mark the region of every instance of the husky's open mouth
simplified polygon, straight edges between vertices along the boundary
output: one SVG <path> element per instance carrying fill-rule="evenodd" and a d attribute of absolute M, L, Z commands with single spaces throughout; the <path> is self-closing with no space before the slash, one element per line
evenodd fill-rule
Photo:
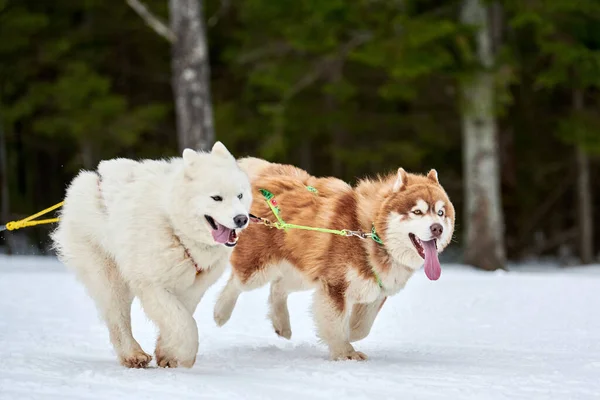
<path fill-rule="evenodd" d="M 218 243 L 223 244 L 228 247 L 233 247 L 237 244 L 238 236 L 235 230 L 218 223 L 215 219 L 207 215 L 204 216 L 206 220 L 212 229 L 212 235 L 214 240 Z"/>
<path fill-rule="evenodd" d="M 424 259 L 425 259 L 425 255 L 424 250 L 422 243 L 422 241 L 413 234 L 411 233 L 410 232 L 409 237 L 412 243 L 420 256 Z"/>
<path fill-rule="evenodd" d="M 436 238 L 425 242 L 421 240 L 414 234 L 410 233 L 409 237 L 413 245 L 419 254 L 425 261 L 424 265 L 425 273 L 430 280 L 438 280 L 441 274 L 441 265 L 439 261 Z"/>

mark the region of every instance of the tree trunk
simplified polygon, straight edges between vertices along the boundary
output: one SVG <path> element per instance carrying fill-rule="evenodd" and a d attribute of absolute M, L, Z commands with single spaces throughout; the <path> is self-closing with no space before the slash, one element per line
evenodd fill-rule
<path fill-rule="evenodd" d="M 461 18 L 463 23 L 477 25 L 479 29 L 476 38 L 477 56 L 484 69 L 476 74 L 472 79 L 461 84 L 464 106 L 462 118 L 463 132 L 465 211 L 464 219 L 466 228 L 465 247 L 465 262 L 479 268 L 487 270 L 505 269 L 504 227 L 500 186 L 500 179 L 498 153 L 497 129 L 494 111 L 494 76 L 488 71 L 494 62 L 490 27 L 488 23 L 487 10 L 480 0 L 464 0 Z"/>
<path fill-rule="evenodd" d="M 189 148 L 200 150 L 210 150 L 214 140 L 214 130 L 212 104 L 210 93 L 210 67 L 202 5 L 200 0 L 170 0 L 170 26 L 175 38 L 172 48 L 172 86 L 175 98 L 178 139 L 180 149 Z"/>
<path fill-rule="evenodd" d="M 0 200 L 1 204 L 0 209 L 0 225 L 5 224 L 10 221 L 10 204 L 8 174 L 8 166 L 7 157 L 6 140 L 2 118 L 0 118 L 0 192 L 1 190 Z M 11 240 L 5 236 L 6 238 L 5 242 L 7 254 L 11 254 L 12 252 Z"/>
<path fill-rule="evenodd" d="M 593 218 L 590 182 L 589 160 L 588 156 L 580 145 L 576 145 L 576 158 L 578 179 L 577 184 L 578 210 L 578 237 L 580 244 L 580 256 L 582 264 L 589 264 L 593 262 Z M 573 93 L 573 107 L 576 114 L 584 110 L 584 92 L 580 89 L 575 89 Z"/>

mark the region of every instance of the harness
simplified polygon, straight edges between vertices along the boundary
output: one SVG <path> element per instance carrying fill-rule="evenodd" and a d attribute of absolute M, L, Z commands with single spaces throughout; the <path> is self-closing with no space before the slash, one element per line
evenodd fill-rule
<path fill-rule="evenodd" d="M 265 189 L 259 189 L 260 192 L 277 220 L 276 222 L 250 214 L 251 220 L 256 223 L 260 223 L 270 228 L 275 228 L 287 232 L 287 229 L 293 229 L 306 230 L 333 234 L 341 236 L 350 237 L 354 236 L 363 239 L 369 238 L 380 245 L 385 245 L 376 232 L 374 222 L 370 234 L 361 230 L 353 230 L 345 229 L 339 230 L 292 224 L 285 222 L 280 215 L 280 209 L 277 201 L 272 193 Z M 374 278 L 380 289 L 384 289 L 382 281 L 373 266 L 371 264 L 371 270 L 373 274 Z M 318 195 L 318 191 L 314 187 L 306 186 L 307 190 Z"/>
<path fill-rule="evenodd" d="M 374 223 L 372 225 L 371 232 L 365 232 L 361 230 L 355 230 L 343 229 L 339 230 L 307 226 L 287 223 L 282 219 L 277 201 L 272 193 L 265 189 L 260 189 L 260 192 L 274 215 L 277 221 L 273 221 L 250 214 L 250 218 L 252 222 L 257 223 L 286 232 L 289 229 L 295 229 L 313 231 L 333 234 L 346 237 L 357 237 L 361 239 L 365 239 L 369 238 L 380 245 L 385 245 L 376 231 Z M 0 225 L 0 232 L 6 230 L 11 231 L 37 225 L 54 223 L 59 222 L 60 218 L 55 218 L 39 220 L 34 219 L 60 208 L 64 205 L 64 200 L 35 214 L 23 219 L 9 222 L 5 225 Z M 196 270 L 196 275 L 200 274 L 203 270 L 194 259 L 186 246 L 177 238 L 184 250 L 185 256 L 191 260 Z M 383 282 L 371 264 L 371 269 L 374 278 L 380 289 L 384 289 Z M 318 196 L 318 190 L 311 186 L 306 186 L 307 190 Z M 101 176 L 98 174 L 98 189 L 101 196 Z"/>

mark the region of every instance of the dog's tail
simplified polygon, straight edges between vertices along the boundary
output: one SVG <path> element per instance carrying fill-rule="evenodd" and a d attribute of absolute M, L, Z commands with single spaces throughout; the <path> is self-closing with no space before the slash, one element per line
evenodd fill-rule
<path fill-rule="evenodd" d="M 251 183 L 261 176 L 278 177 L 288 177 L 301 180 L 299 181 L 308 181 L 311 177 L 306 171 L 291 165 L 289 165 L 274 163 L 261 159 L 252 157 L 238 159 L 238 164 L 243 171 L 249 176 Z"/>
<path fill-rule="evenodd" d="M 243 171 L 247 174 L 251 182 L 255 180 L 259 176 L 270 166 L 273 164 L 265 160 L 259 158 L 251 157 L 245 157 L 238 160 L 238 164 Z"/>

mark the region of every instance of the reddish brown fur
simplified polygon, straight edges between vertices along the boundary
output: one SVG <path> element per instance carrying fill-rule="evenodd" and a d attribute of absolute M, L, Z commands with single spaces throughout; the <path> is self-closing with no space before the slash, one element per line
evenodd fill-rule
<path fill-rule="evenodd" d="M 281 216 L 287 223 L 340 230 L 344 229 L 370 231 L 373 223 L 384 243 L 388 215 L 392 210 L 405 215 L 413 207 L 415 198 L 422 198 L 431 205 L 437 200 L 446 199 L 448 217 L 454 222 L 454 208 L 433 172 L 428 177 L 403 172 L 405 184 L 398 193 L 392 190 L 397 175 L 393 174 L 374 180 L 361 180 L 355 188 L 336 178 L 317 178 L 296 167 L 277 164 L 266 164 L 255 176 L 251 174 L 254 199 L 251 210 L 252 214 L 272 220 L 276 220 L 258 189 L 265 189 L 273 193 L 281 211 Z M 287 260 L 304 275 L 306 279 L 315 282 L 320 281 L 339 311 L 343 311 L 345 306 L 346 278 L 348 269 L 355 269 L 358 275 L 374 280 L 372 266 L 381 271 L 387 271 L 393 265 L 386 249 L 373 241 L 346 237 L 325 233 L 291 229 L 286 232 L 256 224 L 243 231 L 231 259 L 234 274 L 244 284 L 263 268 Z M 312 186 L 318 190 L 318 194 L 310 192 L 305 186 Z"/>

